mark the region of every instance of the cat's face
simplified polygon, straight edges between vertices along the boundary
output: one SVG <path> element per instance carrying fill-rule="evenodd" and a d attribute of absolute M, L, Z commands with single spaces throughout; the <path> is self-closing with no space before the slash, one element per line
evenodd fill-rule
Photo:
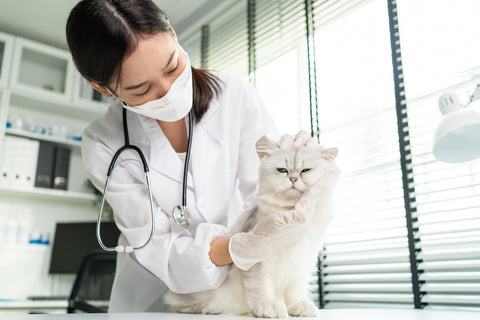
<path fill-rule="evenodd" d="M 338 152 L 337 148 L 326 149 L 322 146 L 318 145 L 286 149 L 280 149 L 276 143 L 263 136 L 257 143 L 257 152 L 261 160 L 259 173 L 260 177 L 259 181 L 260 193 L 264 195 L 268 194 L 275 198 L 279 198 L 292 200 L 299 199 L 302 194 L 313 184 L 317 182 L 325 183 L 328 186 L 336 181 L 329 181 L 335 179 L 338 169 L 335 164 L 334 160 Z"/>

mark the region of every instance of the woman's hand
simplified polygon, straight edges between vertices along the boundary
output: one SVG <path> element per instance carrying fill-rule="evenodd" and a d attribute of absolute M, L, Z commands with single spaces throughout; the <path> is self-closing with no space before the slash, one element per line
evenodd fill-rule
<path fill-rule="evenodd" d="M 247 271 L 255 264 L 262 261 L 276 251 L 293 243 L 303 236 L 310 226 L 306 222 L 306 213 L 297 210 L 272 214 L 262 219 L 251 231 L 234 234 L 229 241 L 229 248 L 230 256 L 236 266 L 242 270 Z"/>
<path fill-rule="evenodd" d="M 281 149 L 287 149 L 303 147 L 310 147 L 316 145 L 317 145 L 317 143 L 315 139 L 311 137 L 309 133 L 303 130 L 300 130 L 295 136 L 287 134 L 283 135 L 280 139 L 277 145 Z"/>
<path fill-rule="evenodd" d="M 227 265 L 232 263 L 232 259 L 230 255 L 228 247 L 229 247 L 229 243 L 230 237 L 226 237 L 222 238 L 219 238 L 211 242 L 210 247 L 209 256 L 211 261 L 217 266 L 222 266 Z"/>

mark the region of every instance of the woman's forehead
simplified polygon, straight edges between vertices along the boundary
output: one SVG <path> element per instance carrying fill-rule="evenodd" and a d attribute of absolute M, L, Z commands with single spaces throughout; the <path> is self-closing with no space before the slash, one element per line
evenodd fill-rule
<path fill-rule="evenodd" d="M 160 32 L 155 35 L 144 39 L 139 40 L 135 49 L 123 62 L 122 65 L 120 79 L 120 86 L 123 88 L 136 85 L 148 80 L 150 76 L 165 68 L 171 58 L 173 52 L 176 50 L 177 44 L 174 38 L 167 32 Z"/>

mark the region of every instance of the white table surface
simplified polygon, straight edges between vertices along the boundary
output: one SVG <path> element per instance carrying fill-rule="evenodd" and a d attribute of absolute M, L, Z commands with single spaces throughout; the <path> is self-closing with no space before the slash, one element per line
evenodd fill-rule
<path fill-rule="evenodd" d="M 333 320 L 432 320 L 480 320 L 480 312 L 431 310 L 415 310 L 393 309 L 329 309 L 320 311 L 317 318 L 288 318 L 291 319 L 310 319 Z M 61 319 L 84 320 L 129 320 L 133 319 L 137 320 L 215 320 L 219 319 L 232 320 L 237 320 L 256 319 L 256 318 L 228 315 L 197 315 L 185 314 L 163 313 L 138 313 L 122 314 L 49 314 L 39 315 L 17 314 L 10 314 L 0 315 L 0 319 L 23 320 L 57 320 Z"/>

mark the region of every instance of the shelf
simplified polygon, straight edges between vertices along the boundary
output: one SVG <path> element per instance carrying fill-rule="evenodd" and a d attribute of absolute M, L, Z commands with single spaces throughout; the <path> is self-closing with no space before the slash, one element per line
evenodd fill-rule
<path fill-rule="evenodd" d="M 88 103 L 90 104 L 84 104 L 74 103 L 58 97 L 46 90 L 40 89 L 17 87 L 12 87 L 11 92 L 10 106 L 24 107 L 43 112 L 56 114 L 67 117 L 73 117 L 87 121 L 91 121 L 96 118 L 104 112 L 105 108 L 99 105 Z"/>
<path fill-rule="evenodd" d="M 71 97 L 72 89 L 72 70 L 71 57 L 68 51 L 53 47 L 26 39 L 17 37 L 15 40 L 15 44 L 12 67 L 12 77 L 11 79 L 12 87 L 19 87 L 30 88 L 39 91 L 49 91 L 50 95 L 67 100 Z M 41 89 L 46 87 L 48 90 Z"/>
<path fill-rule="evenodd" d="M 27 131 L 19 129 L 16 129 L 6 128 L 5 131 L 6 134 L 15 136 L 29 138 L 37 140 L 47 141 L 74 147 L 81 147 L 81 141 L 77 141 L 70 139 L 53 136 L 43 134 L 35 133 L 31 133 Z"/>
<path fill-rule="evenodd" d="M 10 243 L 1 243 L 0 246 L 0 253 L 4 254 L 10 252 L 37 253 L 35 252 L 43 253 L 49 250 L 50 245 L 36 244 L 30 244 Z"/>
<path fill-rule="evenodd" d="M 0 195 L 5 196 L 11 196 L 28 197 L 36 199 L 50 200 L 61 201 L 76 201 L 80 202 L 93 201 L 97 198 L 93 193 L 80 192 L 74 191 L 68 191 L 52 189 L 36 188 L 33 187 L 27 188 L 0 186 Z"/>
<path fill-rule="evenodd" d="M 10 35 L 0 32 L 0 86 L 6 86 L 9 77 L 10 67 L 12 59 L 13 51 L 14 37 Z"/>
<path fill-rule="evenodd" d="M 0 309 L 9 310 L 7 311 L 14 310 L 36 310 L 43 309 L 41 310 L 59 309 L 66 310 L 68 306 L 68 300 L 52 300 L 42 301 L 20 300 L 0 300 Z"/>
<path fill-rule="evenodd" d="M 75 70 L 74 76 L 74 80 L 75 85 L 74 92 L 74 100 L 76 106 L 86 106 L 90 105 L 101 109 L 106 110 L 110 104 L 114 101 L 113 97 L 108 97 L 97 92 L 91 87 L 88 81 L 84 78 Z"/>

